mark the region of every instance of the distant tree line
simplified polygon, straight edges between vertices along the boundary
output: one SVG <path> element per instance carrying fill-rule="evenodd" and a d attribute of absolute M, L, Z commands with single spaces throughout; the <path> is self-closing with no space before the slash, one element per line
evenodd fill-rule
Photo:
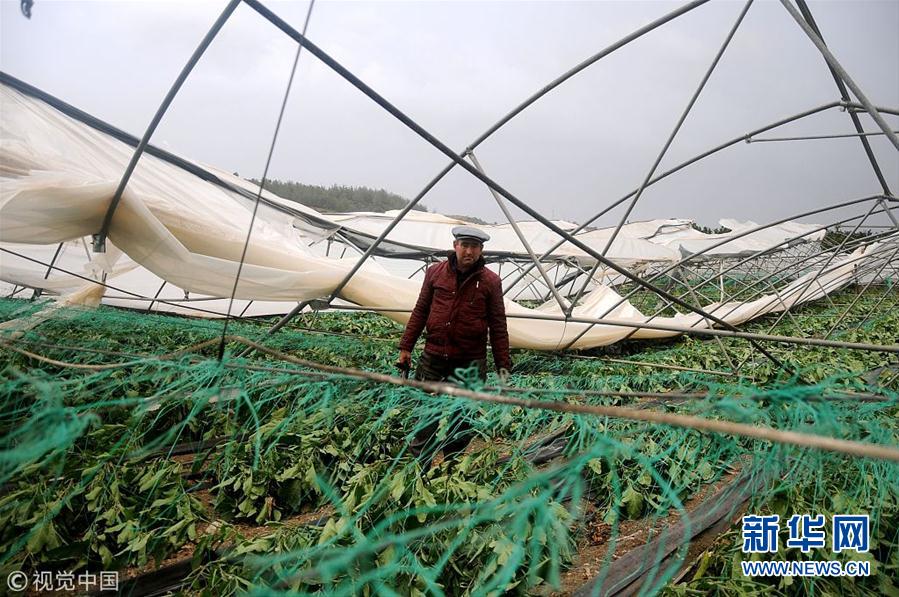
<path fill-rule="evenodd" d="M 826 229 L 825 234 L 821 242 L 822 249 L 828 249 L 838 246 L 845 241 L 846 245 L 850 247 L 855 247 L 858 243 L 852 241 L 860 241 L 869 238 L 874 234 L 874 230 L 859 230 L 850 234 L 850 230 L 834 229 Z M 723 226 L 714 229 L 704 226 L 699 225 L 694 222 L 692 228 L 707 234 L 721 234 L 731 232 L 731 230 Z"/>
<path fill-rule="evenodd" d="M 495 223 L 485 221 L 485 220 L 472 216 L 452 214 L 447 214 L 446 217 L 452 218 L 480 225 L 495 225 Z"/>
<path fill-rule="evenodd" d="M 692 223 L 692 228 L 707 234 L 722 234 L 731 232 L 732 230 L 726 227 L 722 226 L 713 229 L 709 227 L 699 225 L 695 222 Z"/>
<path fill-rule="evenodd" d="M 358 187 L 335 185 L 329 187 L 310 185 L 292 181 L 270 180 L 265 183 L 265 188 L 283 198 L 301 203 L 322 212 L 337 213 L 360 211 L 382 212 L 404 208 L 410 202 L 402 196 L 380 189 L 374 189 L 362 186 Z M 425 205 L 417 204 L 413 209 L 421 211 L 429 211 Z M 249 179 L 252 183 L 259 184 L 259 180 Z"/>
<path fill-rule="evenodd" d="M 821 242 L 822 249 L 828 249 L 839 246 L 845 241 L 846 246 L 853 248 L 858 244 L 852 241 L 862 240 L 866 239 L 875 233 L 871 230 L 859 230 L 850 234 L 850 231 L 838 229 L 827 229 L 824 237 Z"/>

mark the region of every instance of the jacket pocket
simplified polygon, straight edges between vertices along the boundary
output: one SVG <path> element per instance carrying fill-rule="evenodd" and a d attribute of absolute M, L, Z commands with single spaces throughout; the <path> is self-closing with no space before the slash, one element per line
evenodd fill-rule
<path fill-rule="evenodd" d="M 447 323 L 451 314 L 455 296 L 455 287 L 439 281 L 434 286 L 434 294 L 431 307 L 426 324 L 429 341 L 436 344 L 445 344 L 448 334 L 448 330 Z"/>

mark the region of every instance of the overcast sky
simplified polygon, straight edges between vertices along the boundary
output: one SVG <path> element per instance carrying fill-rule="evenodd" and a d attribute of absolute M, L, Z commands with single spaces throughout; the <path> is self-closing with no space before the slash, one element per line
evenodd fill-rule
<path fill-rule="evenodd" d="M 572 66 L 681 4 L 673 2 L 586 1 L 582 2 L 344 2 L 318 0 L 311 18 L 307 37 L 449 146 L 459 151 L 519 103 Z M 592 66 L 539 101 L 486 141 L 476 153 L 487 174 L 548 217 L 582 221 L 640 184 L 745 3 L 733 1 L 709 3 L 652 32 Z M 139 137 L 176 76 L 226 2 L 35 1 L 31 21 L 20 15 L 18 0 L 0 0 L 1 69 Z M 193 72 L 151 142 L 172 152 L 251 177 L 260 177 L 297 45 L 246 6 L 241 4 Z M 711 225 L 724 216 L 763 222 L 881 191 L 857 139 L 740 144 L 648 188 L 630 218 L 687 217 Z M 413 197 L 449 160 L 314 58 L 303 53 L 269 176 L 315 184 L 366 185 Z M 733 137 L 840 97 L 822 58 L 779 1 L 756 0 L 661 165 L 662 171 Z M 899 108 L 899 0 L 810 2 L 810 6 L 833 53 L 875 105 Z M 486 187 L 458 168 L 422 200 L 433 210 L 504 221 Z M 835 110 L 776 130 L 766 136 L 854 132 L 848 115 Z M 882 135 L 870 139 L 894 193 L 899 193 L 899 154 Z M 307 2 L 267 2 L 267 6 L 301 30 Z M 620 208 L 599 222 L 614 224 L 623 212 Z M 877 127 L 866 114 L 861 121 L 872 132 Z M 891 126 L 899 129 L 899 117 L 886 117 Z"/>

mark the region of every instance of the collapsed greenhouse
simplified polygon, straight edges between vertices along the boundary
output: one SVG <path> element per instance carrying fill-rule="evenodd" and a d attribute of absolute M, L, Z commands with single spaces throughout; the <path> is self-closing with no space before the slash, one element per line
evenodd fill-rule
<path fill-rule="evenodd" d="M 650 170 L 636 187 L 579 224 L 547 217 L 486 173 L 474 150 L 521 112 L 600 60 L 705 4 L 686 3 L 605 48 L 541 88 L 460 152 L 455 152 L 258 0 L 232 0 L 225 6 L 140 139 L 10 74 L 0 71 L 0 243 L 2 391 L 2 576 L 25 573 L 35 594 L 42 574 L 96 574 L 83 592 L 101 592 L 99 572 L 114 572 L 124 594 L 493 594 L 776 593 L 893 594 L 899 592 L 899 290 L 899 203 L 895 196 L 899 140 L 889 119 L 899 111 L 873 104 L 827 47 L 807 3 L 783 1 L 783 16 L 817 49 L 832 77 L 833 100 L 751 129 L 662 171 L 659 165 L 753 3 L 745 4 Z M 152 145 L 150 138 L 182 84 L 238 6 L 251 10 L 296 44 L 297 54 L 320 61 L 450 161 L 403 210 L 327 214 L 275 194 L 260 184 Z M 646 189 L 708 157 L 756 142 L 790 124 L 833 111 L 853 126 L 852 140 L 878 189 L 764 223 L 722 218 L 722 232 L 701 232 L 689 218 L 628 219 Z M 457 225 L 475 226 L 491 236 L 483 255 L 502 280 L 514 368 L 508 378 L 459 369 L 451 383 L 408 380 L 394 368 L 398 343 L 429 266 L 444 258 Z M 745 549 L 747 518 L 777 515 L 786 538 L 787 521 L 805 515 L 834 516 L 866 515 L 867 548 L 836 550 L 787 541 L 762 554 Z M 464 171 L 482 185 L 507 222 L 485 225 L 413 209 L 450 171 Z M 742 563 L 767 560 L 864 564 L 867 575 L 750 575 Z M 469 425 L 476 437 L 460 454 L 412 455 L 412 441 L 433 420 L 444 444 Z M 596 224 L 609 213 L 617 225 Z"/>

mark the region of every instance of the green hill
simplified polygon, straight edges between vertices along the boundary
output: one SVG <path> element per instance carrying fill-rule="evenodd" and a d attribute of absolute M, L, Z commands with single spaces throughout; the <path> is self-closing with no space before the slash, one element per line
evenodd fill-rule
<path fill-rule="evenodd" d="M 286 199 L 292 200 L 326 213 L 338 213 L 358 211 L 384 212 L 390 210 L 403 209 L 410 201 L 399 195 L 380 189 L 334 185 L 327 187 L 300 183 L 292 181 L 270 180 L 265 185 L 266 189 Z M 429 211 L 425 205 L 419 204 L 412 208 L 421 211 Z M 254 184 L 259 184 L 258 180 L 250 179 Z"/>

